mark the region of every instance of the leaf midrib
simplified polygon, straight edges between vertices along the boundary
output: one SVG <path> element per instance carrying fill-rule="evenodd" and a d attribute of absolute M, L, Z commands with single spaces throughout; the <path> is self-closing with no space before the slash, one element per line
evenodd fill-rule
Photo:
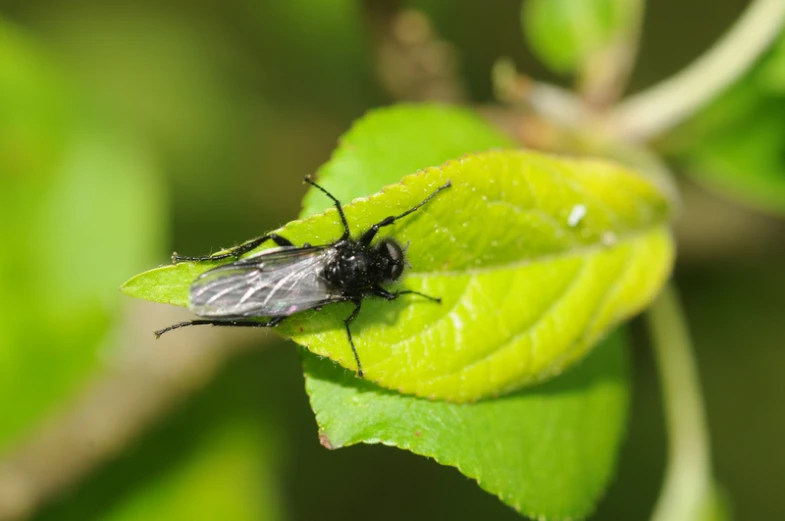
<path fill-rule="evenodd" d="M 603 250 L 615 249 L 623 244 L 634 242 L 667 226 L 663 223 L 646 227 L 642 230 L 624 234 L 616 235 L 616 241 L 611 245 L 605 245 L 601 243 L 595 243 L 584 245 L 564 251 L 540 256 L 530 259 L 522 259 L 512 262 L 500 264 L 491 264 L 479 268 L 475 267 L 469 267 L 460 270 L 406 271 L 406 278 L 448 277 L 485 274 L 489 272 L 515 269 L 539 263 L 557 261 L 578 256 L 588 256 Z"/>

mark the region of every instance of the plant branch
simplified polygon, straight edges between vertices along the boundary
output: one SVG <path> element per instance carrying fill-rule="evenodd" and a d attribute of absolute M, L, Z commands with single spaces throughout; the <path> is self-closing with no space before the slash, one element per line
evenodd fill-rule
<path fill-rule="evenodd" d="M 608 114 L 606 125 L 616 135 L 625 140 L 645 140 L 676 126 L 710 101 L 748 69 L 779 34 L 785 19 L 785 0 L 755 0 L 736 23 L 721 40 L 684 70 L 659 84 L 624 101 Z"/>
<path fill-rule="evenodd" d="M 667 428 L 669 435 L 669 454 L 664 483 L 651 521 L 693 521 L 697 519 L 711 492 L 711 468 L 709 444 L 704 408 L 695 361 L 687 328 L 676 290 L 670 284 L 664 288 L 647 313 L 647 319 L 661 378 Z"/>

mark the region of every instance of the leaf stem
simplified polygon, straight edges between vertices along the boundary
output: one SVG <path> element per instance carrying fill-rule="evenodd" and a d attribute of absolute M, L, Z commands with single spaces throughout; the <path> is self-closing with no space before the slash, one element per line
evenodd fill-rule
<path fill-rule="evenodd" d="M 622 102 L 607 115 L 608 128 L 623 139 L 640 141 L 654 136 L 677 125 L 711 100 L 747 70 L 778 35 L 785 20 L 785 0 L 755 0 L 720 41 L 681 72 L 653 87 Z"/>
<path fill-rule="evenodd" d="M 522 105 L 547 120 L 567 128 L 576 128 L 584 124 L 590 117 L 590 108 L 579 98 L 573 92 L 558 86 L 535 80 L 518 72 L 514 63 L 510 58 L 503 57 L 498 59 L 494 64 L 491 75 L 497 98 L 501 101 L 515 105 Z"/>
<path fill-rule="evenodd" d="M 661 377 L 667 429 L 669 433 L 669 454 L 664 483 L 652 517 L 650 521 L 693 521 L 697 518 L 710 492 L 711 480 L 711 467 L 708 436 L 704 409 L 697 370 L 688 331 L 677 293 L 671 283 L 664 288 L 647 313 L 647 320 Z"/>

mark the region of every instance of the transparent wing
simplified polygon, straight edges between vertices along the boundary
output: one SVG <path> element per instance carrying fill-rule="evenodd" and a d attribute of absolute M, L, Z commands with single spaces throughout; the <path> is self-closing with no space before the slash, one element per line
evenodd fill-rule
<path fill-rule="evenodd" d="M 322 269 L 336 253 L 330 246 L 315 246 L 306 248 L 288 247 L 278 249 L 209 270 L 197 278 L 191 286 L 189 308 L 198 315 L 205 317 L 264 317 L 287 316 L 300 311 L 343 300 L 339 290 L 329 285 L 321 276 Z"/>

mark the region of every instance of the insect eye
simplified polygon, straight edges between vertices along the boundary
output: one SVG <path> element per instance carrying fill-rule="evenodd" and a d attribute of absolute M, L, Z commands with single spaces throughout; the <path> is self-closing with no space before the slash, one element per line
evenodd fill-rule
<path fill-rule="evenodd" d="M 379 245 L 379 250 L 388 261 L 388 272 L 386 275 L 388 279 L 393 280 L 399 278 L 402 274 L 404 267 L 404 255 L 402 250 L 398 244 L 390 240 L 386 240 Z"/>
<path fill-rule="evenodd" d="M 404 257 L 402 249 L 394 242 L 388 240 L 382 243 L 382 247 L 385 251 L 386 254 L 389 259 L 396 263 L 402 262 Z"/>
<path fill-rule="evenodd" d="M 402 274 L 404 266 L 402 262 L 394 262 L 390 268 L 389 278 L 392 280 L 399 278 Z"/>

